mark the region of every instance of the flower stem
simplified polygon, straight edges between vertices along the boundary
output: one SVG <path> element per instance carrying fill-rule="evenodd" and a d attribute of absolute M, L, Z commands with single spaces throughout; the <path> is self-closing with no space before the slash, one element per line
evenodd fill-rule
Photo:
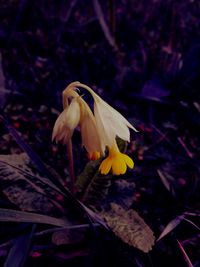
<path fill-rule="evenodd" d="M 68 163 L 69 172 L 70 180 L 70 188 L 72 193 L 76 192 L 75 191 L 75 179 L 74 168 L 74 164 L 73 153 L 72 142 L 71 137 L 68 141 L 67 145 L 67 149 Z"/>

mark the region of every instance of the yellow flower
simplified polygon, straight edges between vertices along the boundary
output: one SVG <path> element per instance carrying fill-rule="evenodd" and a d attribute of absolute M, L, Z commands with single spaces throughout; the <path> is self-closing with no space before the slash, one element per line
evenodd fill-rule
<path fill-rule="evenodd" d="M 101 173 L 102 174 L 107 175 L 112 168 L 112 173 L 116 175 L 124 174 L 126 172 L 127 168 L 127 166 L 131 168 L 135 167 L 134 166 L 133 160 L 128 156 L 125 154 L 121 153 L 116 145 L 112 146 L 114 147 L 109 148 L 109 154 L 107 158 L 103 160 L 101 164 L 99 169 Z"/>

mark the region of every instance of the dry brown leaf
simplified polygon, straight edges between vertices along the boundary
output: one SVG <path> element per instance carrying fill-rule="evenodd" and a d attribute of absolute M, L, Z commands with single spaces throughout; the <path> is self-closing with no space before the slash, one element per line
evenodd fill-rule
<path fill-rule="evenodd" d="M 79 229 L 66 229 L 58 231 L 53 233 L 52 238 L 52 242 L 57 245 L 61 245 L 72 244 L 78 243 L 82 241 L 85 235 L 86 231 L 86 229 L 85 228 L 81 228 Z"/>
<path fill-rule="evenodd" d="M 117 236 L 129 245 L 139 249 L 146 253 L 149 252 L 154 244 L 155 240 L 154 234 L 150 228 L 138 214 L 137 212 L 131 209 L 129 210 L 125 210 L 120 206 L 114 203 L 111 204 L 112 209 L 108 212 L 105 212 L 101 213 L 108 225 L 115 234 Z"/>

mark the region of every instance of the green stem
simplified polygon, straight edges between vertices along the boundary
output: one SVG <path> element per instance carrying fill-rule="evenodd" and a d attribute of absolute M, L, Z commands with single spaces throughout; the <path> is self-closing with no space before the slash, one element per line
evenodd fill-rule
<path fill-rule="evenodd" d="M 70 180 L 70 188 L 72 193 L 76 192 L 75 191 L 75 179 L 74 166 L 73 151 L 72 142 L 71 138 L 70 138 L 67 144 L 67 151 L 68 161 L 68 165 Z"/>

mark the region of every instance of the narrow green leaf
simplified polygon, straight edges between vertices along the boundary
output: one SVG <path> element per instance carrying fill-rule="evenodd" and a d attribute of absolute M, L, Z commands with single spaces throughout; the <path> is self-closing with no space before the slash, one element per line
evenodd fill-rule
<path fill-rule="evenodd" d="M 160 240 L 165 236 L 175 229 L 180 223 L 184 218 L 185 216 L 183 215 L 179 215 L 181 216 L 178 216 L 167 224 L 167 225 L 162 232 L 157 240 L 158 241 Z"/>
<path fill-rule="evenodd" d="M 0 209 L 0 221 L 5 222 L 25 222 L 36 223 L 47 224 L 62 227 L 66 227 L 71 225 L 71 223 L 66 219 L 57 218 L 49 216 L 39 214 L 19 211 L 8 209 Z"/>
<path fill-rule="evenodd" d="M 158 169 L 157 171 L 160 178 L 163 184 L 168 191 L 174 196 L 176 196 L 176 193 L 174 189 L 174 178 L 166 172 L 162 171 Z"/>
<path fill-rule="evenodd" d="M 177 241 L 178 245 L 183 255 L 185 261 L 188 267 L 193 267 L 193 265 L 191 261 L 190 260 L 190 259 L 187 254 L 185 250 L 184 249 L 184 248 L 181 243 L 181 241 L 180 243 L 178 239 Z"/>
<path fill-rule="evenodd" d="M 17 238 L 13 246 L 10 250 L 7 258 L 4 264 L 4 267 L 23 267 L 25 263 L 28 256 L 29 250 L 30 250 L 31 242 L 35 227 L 35 225 L 34 225 L 31 232 L 27 234 L 21 236 Z"/>

